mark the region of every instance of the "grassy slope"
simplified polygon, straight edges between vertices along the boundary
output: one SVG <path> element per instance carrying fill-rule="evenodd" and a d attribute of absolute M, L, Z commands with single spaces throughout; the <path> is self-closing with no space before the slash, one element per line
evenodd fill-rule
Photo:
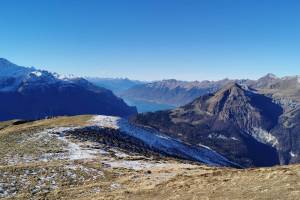
<path fill-rule="evenodd" d="M 182 163 L 175 160 L 167 160 L 168 165 L 162 167 L 158 165 L 150 168 L 139 170 L 120 168 L 112 168 L 101 163 L 111 157 L 100 157 L 90 160 L 58 160 L 23 162 L 12 164 L 5 162 L 9 158 L 18 154 L 18 158 L 30 155 L 34 156 L 46 153 L 52 153 L 63 152 L 63 144 L 53 140 L 45 142 L 40 138 L 36 139 L 36 133 L 45 128 L 61 126 L 78 126 L 85 125 L 92 116 L 78 116 L 74 117 L 64 117 L 27 123 L 19 125 L 11 125 L 12 121 L 0 123 L 0 127 L 4 127 L 0 132 L 0 187 L 2 182 L 8 182 L 12 184 L 12 191 L 15 187 L 17 199 L 89 199 L 299 199 L 300 193 L 300 166 L 296 165 L 242 170 L 209 167 Z"/>

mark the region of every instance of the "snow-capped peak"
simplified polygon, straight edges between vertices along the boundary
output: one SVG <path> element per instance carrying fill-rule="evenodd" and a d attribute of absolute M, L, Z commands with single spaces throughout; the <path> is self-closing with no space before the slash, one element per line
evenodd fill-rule
<path fill-rule="evenodd" d="M 49 71 L 36 69 L 33 67 L 25 67 L 14 64 L 4 58 L 0 58 L 0 91 L 6 91 L 4 92 L 13 91 L 18 91 L 20 87 L 22 90 L 26 84 L 27 88 L 38 84 L 39 86 L 52 84 L 60 82 L 73 82 L 79 78 L 72 75 L 61 75 L 57 73 L 47 72 Z"/>
<path fill-rule="evenodd" d="M 41 77 L 42 76 L 42 72 L 40 71 L 34 71 L 29 74 L 31 74 L 37 77 Z"/>
<path fill-rule="evenodd" d="M 26 76 L 27 74 L 32 72 L 36 70 L 36 69 L 32 67 L 30 68 L 16 65 L 7 60 L 3 58 L 0 58 L 0 76 L 1 78 L 6 77 L 19 77 Z"/>
<path fill-rule="evenodd" d="M 64 75 L 65 74 L 52 73 L 54 77 L 58 78 L 56 79 L 65 80 L 71 80 L 73 79 L 80 78 L 72 74 Z"/>
<path fill-rule="evenodd" d="M 275 74 L 269 73 L 268 74 L 264 76 L 264 78 L 273 79 L 278 79 L 278 78 Z"/>

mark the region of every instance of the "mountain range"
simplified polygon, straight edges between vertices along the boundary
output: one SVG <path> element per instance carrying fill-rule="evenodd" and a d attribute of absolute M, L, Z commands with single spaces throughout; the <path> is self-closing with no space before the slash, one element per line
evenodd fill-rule
<path fill-rule="evenodd" d="M 132 100 L 149 102 L 168 105 L 172 107 L 182 106 L 193 101 L 193 100 L 202 95 L 213 93 L 220 89 L 229 83 L 237 83 L 248 86 L 253 88 L 258 89 L 265 94 L 273 96 L 278 100 L 283 99 L 283 103 L 287 104 L 291 104 L 295 101 L 299 101 L 300 92 L 299 87 L 299 82 L 300 78 L 297 76 L 289 76 L 281 78 L 277 77 L 272 74 L 268 74 L 256 80 L 244 79 L 225 79 L 218 81 L 181 81 L 173 79 L 158 81 L 142 84 L 136 85 L 124 91 L 120 95 L 121 97 L 126 99 L 127 98 Z"/>
<path fill-rule="evenodd" d="M 175 79 L 149 82 L 132 81 L 128 79 L 119 79 L 83 78 L 71 76 L 63 76 L 43 70 L 19 66 L 0 58 L 0 198 L 27 199 L 188 199 L 205 196 L 214 199 L 247 199 L 252 198 L 263 199 L 267 196 L 273 199 L 299 199 L 299 186 L 300 140 L 300 79 L 297 75 L 280 78 L 270 73 L 257 80 L 231 80 L 191 82 L 174 80 Z M 153 112 L 137 113 L 137 108 L 125 104 L 129 101 L 141 111 L 142 104 L 146 105 L 144 110 Z M 182 196 L 169 196 L 174 191 Z"/>
<path fill-rule="evenodd" d="M 268 166 L 296 163 L 300 162 L 300 142 L 298 138 L 300 113 L 300 85 L 298 76 L 293 76 L 280 78 L 270 73 L 257 80 L 234 80 L 226 79 L 219 81 L 196 81 L 192 82 L 178 81 L 173 79 L 146 83 L 139 81 L 132 81 L 128 79 L 109 79 L 69 77 L 46 71 L 16 65 L 5 59 L 0 59 L 0 120 L 18 119 L 31 120 L 65 115 L 96 114 L 124 117 L 130 117 L 130 122 L 135 125 L 146 129 L 150 128 L 162 134 L 191 146 L 191 149 L 204 147 L 216 152 L 231 162 L 243 167 Z M 129 106 L 120 98 L 124 96 L 128 98 L 155 103 L 166 103 L 175 107 L 171 109 L 138 114 L 136 108 Z M 99 86 L 101 85 L 114 90 L 112 91 Z"/>
<path fill-rule="evenodd" d="M 289 76 L 280 78 L 272 74 L 268 74 L 256 80 L 243 79 L 237 80 L 226 79 L 219 81 L 197 81 L 191 82 L 174 80 L 174 79 L 136 85 L 124 91 L 120 96 L 133 99 L 155 103 L 164 103 L 175 106 L 182 106 L 178 108 L 150 113 L 142 113 L 130 120 L 134 123 L 144 127 L 150 127 L 171 137 L 175 137 L 193 145 L 204 145 L 209 147 L 220 153 L 231 160 L 246 167 L 261 166 L 271 166 L 281 164 L 299 163 L 299 150 L 300 146 L 298 140 L 297 132 L 299 131 L 300 89 L 300 80 L 299 76 Z"/>
<path fill-rule="evenodd" d="M 169 80 L 156 81 L 149 83 L 134 86 L 128 89 L 121 94 L 121 97 L 157 103 L 164 104 L 172 106 L 178 106 L 183 105 L 190 102 L 196 98 L 202 95 L 210 93 L 215 91 L 227 83 L 232 82 L 230 79 L 226 79 L 219 81 L 201 81 L 203 82 L 195 81 L 191 82 L 185 81 L 181 81 L 173 79 L 167 79 Z"/>
<path fill-rule="evenodd" d="M 90 114 L 100 114 L 113 115 L 125 117 L 136 113 L 136 107 L 129 107 L 122 99 L 115 96 L 110 90 L 96 86 L 82 78 L 60 76 L 60 75 L 43 70 L 38 70 L 34 68 L 29 68 L 16 65 L 1 57 L 0 62 L 0 120 L 19 119 L 37 119 L 56 116 L 67 115 Z"/>

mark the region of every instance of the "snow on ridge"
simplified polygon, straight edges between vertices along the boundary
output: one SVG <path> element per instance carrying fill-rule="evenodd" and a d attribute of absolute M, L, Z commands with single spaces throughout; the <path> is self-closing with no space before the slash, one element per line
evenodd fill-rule
<path fill-rule="evenodd" d="M 292 151 L 290 151 L 290 156 L 293 157 L 297 157 L 297 155 Z"/>
<path fill-rule="evenodd" d="M 46 154 L 38 158 L 39 160 L 46 161 L 53 159 L 63 160 L 67 159 L 70 160 L 93 159 L 99 155 L 103 154 L 103 150 L 86 148 L 85 144 L 78 141 L 73 141 L 72 137 L 66 133 L 78 130 L 89 130 L 92 128 L 96 130 L 101 130 L 101 128 L 110 128 L 120 130 L 120 134 L 125 134 L 129 136 L 143 141 L 149 148 L 167 155 L 183 159 L 196 161 L 214 166 L 240 166 L 231 162 L 221 155 L 209 148 L 200 144 L 199 146 L 193 146 L 186 144 L 179 140 L 173 139 L 154 130 L 141 128 L 131 124 L 126 120 L 118 117 L 104 116 L 98 115 L 100 116 L 95 116 L 90 120 L 88 125 L 84 126 L 47 128 L 37 133 L 38 135 L 28 139 L 31 140 L 38 140 L 42 138 L 49 140 L 51 138 L 61 141 L 66 152 L 60 153 L 54 153 Z M 142 163 L 132 162 L 122 163 L 125 167 L 134 168 L 152 167 Z M 115 155 L 121 158 L 125 158 L 127 155 L 116 152 Z M 114 165 L 119 166 L 121 163 L 111 163 Z"/>
<path fill-rule="evenodd" d="M 235 137 L 228 137 L 224 135 L 215 133 L 211 133 L 213 134 L 209 134 L 208 137 L 209 138 L 214 138 L 224 140 L 233 140 L 237 141 L 239 140 Z"/>
<path fill-rule="evenodd" d="M 85 149 L 81 148 L 80 145 L 74 142 L 73 142 L 66 138 L 64 133 L 68 131 L 71 131 L 76 129 L 80 127 L 59 127 L 57 128 L 47 129 L 42 133 L 47 134 L 54 136 L 57 139 L 61 141 L 65 144 L 67 145 L 66 149 L 68 153 L 67 157 L 71 160 L 90 159 L 96 158 L 95 157 L 95 155 L 101 152 L 99 152 L 95 150 Z"/>
<path fill-rule="evenodd" d="M 79 77 L 76 76 L 72 74 L 64 75 L 65 74 L 60 74 L 53 72 L 55 73 L 52 73 L 53 76 L 58 79 L 64 81 L 66 81 L 79 78 Z"/>
<path fill-rule="evenodd" d="M 20 86 L 24 83 L 30 83 L 47 84 L 51 84 L 59 82 L 71 82 L 75 79 L 80 78 L 73 75 L 62 75 L 57 73 L 53 73 L 45 70 L 40 70 L 33 67 L 25 67 L 17 65 L 8 61 L 8 60 L 0 58 L 0 91 L 17 91 Z"/>
<path fill-rule="evenodd" d="M 147 130 L 143 128 L 130 124 L 127 120 L 117 117 L 99 115 L 93 117 L 90 121 L 91 126 L 96 126 L 104 128 L 111 128 L 120 130 L 123 133 L 138 139 L 142 141 L 148 145 L 152 148 L 169 155 L 174 156 L 180 157 L 186 159 L 190 159 L 211 165 L 216 166 L 237 166 L 237 164 L 231 162 L 223 156 L 212 150 L 207 147 L 199 146 L 191 146 L 182 142 L 182 141 L 171 138 L 156 131 L 152 130 Z"/>
<path fill-rule="evenodd" d="M 31 74 L 37 77 L 41 77 L 42 76 L 42 72 L 40 71 L 34 71 L 29 74 Z"/>

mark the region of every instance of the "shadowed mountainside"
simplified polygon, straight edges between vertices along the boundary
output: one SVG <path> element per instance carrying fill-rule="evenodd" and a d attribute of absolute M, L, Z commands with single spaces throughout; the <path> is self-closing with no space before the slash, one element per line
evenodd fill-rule
<path fill-rule="evenodd" d="M 19 119 L 38 119 L 48 117 L 67 115 L 90 114 L 100 114 L 113 115 L 125 117 L 136 113 L 136 108 L 128 106 L 123 100 L 117 97 L 109 90 L 95 86 L 89 82 L 82 78 L 66 77 L 62 77 L 57 74 L 33 68 L 29 68 L 18 66 L 4 59 L 0 59 L 0 120 Z"/>
<path fill-rule="evenodd" d="M 272 135 L 268 133 L 276 127 L 283 110 L 280 106 L 272 102 L 270 98 L 260 94 L 250 89 L 246 89 L 235 83 L 230 83 L 216 93 L 199 97 L 191 103 L 173 110 L 141 114 L 132 119 L 133 122 L 143 126 L 150 126 L 160 131 L 173 137 L 178 138 L 195 145 L 202 144 L 214 149 L 233 161 L 247 167 L 254 166 L 270 166 L 279 164 L 278 154 L 275 147 L 279 141 Z"/>

